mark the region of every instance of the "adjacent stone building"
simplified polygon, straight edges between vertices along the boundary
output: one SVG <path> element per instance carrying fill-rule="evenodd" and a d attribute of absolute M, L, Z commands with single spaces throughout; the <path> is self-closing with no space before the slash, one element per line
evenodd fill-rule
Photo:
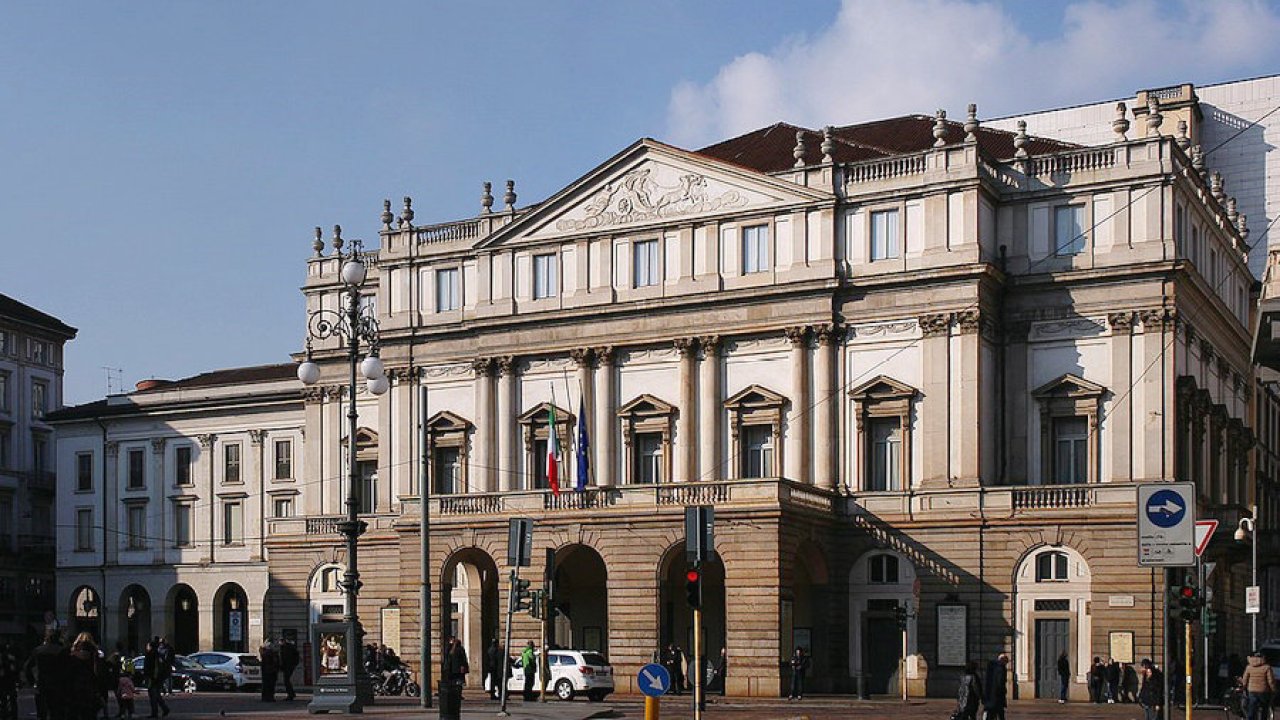
<path fill-rule="evenodd" d="M 78 331 L 58 319 L 6 295 L 0 294 L 0 642 L 12 642 L 21 648 L 37 642 L 44 629 L 44 613 L 55 608 L 54 569 L 55 437 L 47 416 L 62 406 L 63 347 Z"/>

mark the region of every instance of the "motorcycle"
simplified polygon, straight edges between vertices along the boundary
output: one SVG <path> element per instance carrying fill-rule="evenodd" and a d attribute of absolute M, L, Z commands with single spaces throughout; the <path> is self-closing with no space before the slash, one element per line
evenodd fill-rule
<path fill-rule="evenodd" d="M 369 672 L 372 687 L 375 695 L 398 696 L 402 694 L 412 697 L 419 697 L 421 693 L 421 686 L 415 682 L 407 666 L 401 666 L 380 673 L 373 670 Z"/>

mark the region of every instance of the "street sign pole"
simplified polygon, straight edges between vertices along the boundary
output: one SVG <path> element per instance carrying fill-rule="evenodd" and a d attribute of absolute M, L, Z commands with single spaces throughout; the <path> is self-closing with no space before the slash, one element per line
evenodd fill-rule
<path fill-rule="evenodd" d="M 511 650 L 512 624 L 512 617 L 514 606 L 516 602 L 516 582 L 519 577 L 518 566 L 510 572 L 510 585 L 506 618 L 505 641 L 502 656 L 503 669 L 501 675 L 501 689 L 500 694 L 501 702 L 499 716 L 507 716 L 508 690 L 507 686 L 511 663 L 509 657 Z M 429 689 L 424 689 L 424 692 L 429 692 Z"/>
<path fill-rule="evenodd" d="M 1192 628 L 1192 621 L 1188 620 L 1185 624 L 1185 651 L 1184 694 L 1185 720 L 1192 720 L 1192 710 L 1194 704 L 1192 700 L 1193 686 L 1193 663 L 1192 659 L 1194 646 Z"/>
<path fill-rule="evenodd" d="M 702 612 L 700 608 L 695 608 L 693 612 L 694 632 L 693 650 L 694 658 L 693 668 L 694 682 L 694 720 L 702 720 L 702 713 L 704 708 L 703 685 L 703 674 L 701 658 Z"/>
<path fill-rule="evenodd" d="M 660 697 L 671 689 L 671 678 L 669 673 L 662 665 L 655 663 L 644 665 L 640 670 L 636 679 L 637 687 L 645 697 L 645 720 L 659 720 L 660 710 Z"/>

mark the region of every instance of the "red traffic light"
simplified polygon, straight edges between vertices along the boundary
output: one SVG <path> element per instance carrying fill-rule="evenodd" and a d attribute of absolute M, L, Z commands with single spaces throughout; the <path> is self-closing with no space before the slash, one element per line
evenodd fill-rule
<path fill-rule="evenodd" d="M 697 583 L 700 579 L 700 571 L 696 569 L 689 569 L 686 573 L 686 580 L 691 583 Z"/>
<path fill-rule="evenodd" d="M 1187 598 L 1193 598 L 1195 595 L 1195 588 L 1191 586 L 1182 586 L 1181 593 L 1182 597 Z"/>

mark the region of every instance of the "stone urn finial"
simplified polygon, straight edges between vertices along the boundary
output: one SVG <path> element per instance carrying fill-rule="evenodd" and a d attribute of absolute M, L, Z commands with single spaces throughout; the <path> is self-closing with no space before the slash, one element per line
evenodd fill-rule
<path fill-rule="evenodd" d="M 1126 116 L 1127 110 L 1127 105 L 1123 102 L 1118 102 L 1116 106 L 1116 117 L 1112 122 L 1113 131 L 1117 134 L 1118 138 L 1117 142 L 1123 142 L 1127 140 L 1126 134 L 1130 127 L 1130 123 Z"/>
<path fill-rule="evenodd" d="M 491 191 L 492 189 L 492 182 L 484 182 L 481 200 L 482 208 L 482 213 L 487 214 L 491 213 L 494 202 L 494 198 Z"/>
<path fill-rule="evenodd" d="M 969 103 L 967 107 L 967 116 L 963 128 L 965 132 L 965 142 L 977 142 L 976 132 L 981 125 L 977 117 L 977 103 Z"/>
<path fill-rule="evenodd" d="M 415 216 L 415 213 L 412 206 L 412 198 L 408 196 L 403 196 L 403 205 L 400 218 L 400 225 L 405 226 L 412 227 L 412 223 Z"/>
<path fill-rule="evenodd" d="M 1016 124 L 1017 131 L 1013 139 L 1013 144 L 1015 148 L 1015 157 L 1019 159 L 1025 159 L 1029 157 L 1029 154 L 1025 147 L 1029 141 L 1029 137 L 1027 133 L 1027 124 L 1025 120 L 1018 120 Z"/>
<path fill-rule="evenodd" d="M 314 239 L 312 245 L 314 251 L 317 257 L 322 257 L 325 244 L 323 238 L 323 232 L 321 227 L 317 226 L 314 229 Z"/>
<path fill-rule="evenodd" d="M 1214 171 L 1210 177 L 1210 190 L 1214 198 L 1221 202 L 1225 199 L 1224 186 L 1222 175 L 1219 171 Z"/>
<path fill-rule="evenodd" d="M 1148 116 L 1146 120 L 1148 131 L 1148 136 L 1159 135 L 1159 130 L 1163 122 L 1163 117 L 1160 111 L 1159 100 L 1153 96 L 1149 96 L 1148 101 Z"/>
<path fill-rule="evenodd" d="M 946 118 L 946 111 L 943 109 L 938 109 L 935 114 L 935 119 L 932 133 L 935 139 L 933 147 L 942 147 L 946 145 L 945 137 L 947 133 Z"/>
<path fill-rule="evenodd" d="M 1191 141 L 1188 132 L 1188 124 L 1186 120 L 1179 120 L 1177 124 L 1177 133 L 1175 137 L 1175 141 L 1179 148 L 1185 151 L 1190 147 Z"/>
<path fill-rule="evenodd" d="M 832 155 L 834 150 L 833 127 L 828 125 L 823 128 L 823 138 L 821 148 L 823 154 L 822 163 L 832 163 L 833 159 Z"/>
<path fill-rule="evenodd" d="M 395 218 L 393 213 L 391 210 L 391 201 L 388 199 L 384 199 L 383 204 L 383 210 L 380 217 L 384 229 L 389 230 Z"/>
<path fill-rule="evenodd" d="M 804 157 L 806 152 L 805 133 L 803 130 L 797 130 L 795 135 L 796 143 L 793 149 L 793 156 L 795 160 L 794 167 L 803 167 L 805 164 Z"/>
<path fill-rule="evenodd" d="M 504 201 L 505 209 L 509 212 L 514 212 L 517 195 L 515 191 L 515 181 L 510 179 L 506 181 L 506 190 L 504 194 Z"/>
<path fill-rule="evenodd" d="M 331 242 L 333 249 L 340 254 L 344 245 L 344 241 L 341 234 L 342 233 L 342 229 L 340 225 L 335 224 L 333 227 L 333 236 Z"/>

